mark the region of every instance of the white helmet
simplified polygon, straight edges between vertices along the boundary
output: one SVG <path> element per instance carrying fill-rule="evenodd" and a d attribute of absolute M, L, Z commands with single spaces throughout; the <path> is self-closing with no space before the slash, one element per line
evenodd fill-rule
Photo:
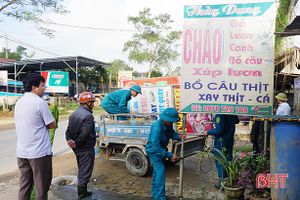
<path fill-rule="evenodd" d="M 45 95 L 41 98 L 48 103 L 49 105 L 50 103 L 50 96 L 49 95 Z"/>

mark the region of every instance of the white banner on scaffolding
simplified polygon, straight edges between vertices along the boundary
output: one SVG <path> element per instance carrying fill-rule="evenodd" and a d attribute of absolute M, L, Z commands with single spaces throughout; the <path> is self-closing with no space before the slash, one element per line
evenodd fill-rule
<path fill-rule="evenodd" d="M 0 70 L 0 85 L 3 86 L 7 86 L 8 84 L 8 71 L 6 70 Z"/>

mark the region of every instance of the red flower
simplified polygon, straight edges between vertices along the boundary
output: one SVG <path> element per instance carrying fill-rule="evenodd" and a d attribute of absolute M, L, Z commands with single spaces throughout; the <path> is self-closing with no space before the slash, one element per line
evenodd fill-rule
<path fill-rule="evenodd" d="M 242 152 L 241 154 L 241 158 L 244 158 L 245 156 L 245 152 Z"/>

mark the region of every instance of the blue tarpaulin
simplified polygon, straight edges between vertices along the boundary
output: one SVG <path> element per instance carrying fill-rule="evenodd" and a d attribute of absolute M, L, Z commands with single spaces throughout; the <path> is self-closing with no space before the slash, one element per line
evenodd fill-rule
<path fill-rule="evenodd" d="M 0 96 L 23 96 L 23 94 L 17 93 L 4 92 L 0 92 Z"/>
<path fill-rule="evenodd" d="M 23 83 L 20 81 L 8 80 L 8 85 L 11 86 L 15 86 L 13 85 L 19 86 L 23 86 Z"/>

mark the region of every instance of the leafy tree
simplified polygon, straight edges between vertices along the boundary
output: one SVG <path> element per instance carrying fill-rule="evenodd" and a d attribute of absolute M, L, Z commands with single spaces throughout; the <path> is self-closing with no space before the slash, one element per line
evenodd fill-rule
<path fill-rule="evenodd" d="M 180 76 L 181 70 L 181 66 L 178 66 L 174 68 L 174 69 L 170 67 L 171 68 L 168 68 L 166 75 L 167 76 Z"/>
<path fill-rule="evenodd" d="M 132 40 L 127 41 L 124 45 L 123 51 L 129 52 L 129 60 L 141 64 L 146 64 L 149 66 L 149 70 L 148 77 L 151 77 L 151 74 L 154 68 L 158 68 L 162 66 L 168 65 L 170 61 L 175 61 L 179 54 L 176 50 L 178 46 L 176 43 L 181 36 L 181 31 L 171 31 L 170 25 L 173 21 L 171 19 L 169 14 L 160 14 L 156 16 L 152 16 L 149 8 L 144 8 L 144 10 L 140 11 L 138 16 L 128 16 L 128 22 L 134 25 L 138 32 L 133 35 Z"/>
<path fill-rule="evenodd" d="M 156 70 L 153 70 L 151 74 L 151 78 L 158 77 L 162 77 L 163 75 L 160 71 Z"/>
<path fill-rule="evenodd" d="M 120 59 L 117 59 L 112 62 L 111 63 L 111 67 L 108 67 L 107 69 L 107 73 L 110 74 L 111 72 L 111 80 L 114 85 L 116 85 L 118 81 L 118 73 L 120 70 L 133 71 L 133 68 L 129 66 L 126 62 Z"/>
<path fill-rule="evenodd" d="M 62 5 L 63 0 L 0 0 L 0 14 L 4 15 L 8 17 L 12 17 L 16 19 L 21 22 L 27 21 L 36 23 L 38 29 L 44 34 L 50 37 L 54 37 L 53 32 L 55 31 L 44 27 L 45 24 L 50 21 L 43 18 L 43 15 L 49 13 L 66 14 L 68 11 Z"/>
<path fill-rule="evenodd" d="M 139 78 L 139 73 L 137 71 L 133 71 L 133 77 L 137 78 L 138 76 Z"/>
<path fill-rule="evenodd" d="M 79 68 L 78 73 L 78 77 L 80 82 L 84 85 L 86 91 L 87 87 L 93 85 L 106 84 L 108 83 L 108 76 L 104 68 L 102 67 L 97 67 L 93 66 L 91 67 L 87 67 Z"/>
<path fill-rule="evenodd" d="M 8 58 L 17 60 L 18 61 L 25 58 L 32 58 L 34 54 L 34 53 L 29 54 L 27 53 L 27 49 L 25 47 L 19 46 L 16 49 L 16 51 L 12 51 L 9 49 L 7 49 Z M 4 47 L 1 52 L 0 50 L 0 56 L 1 58 L 5 58 L 6 56 L 6 50 Z"/>

